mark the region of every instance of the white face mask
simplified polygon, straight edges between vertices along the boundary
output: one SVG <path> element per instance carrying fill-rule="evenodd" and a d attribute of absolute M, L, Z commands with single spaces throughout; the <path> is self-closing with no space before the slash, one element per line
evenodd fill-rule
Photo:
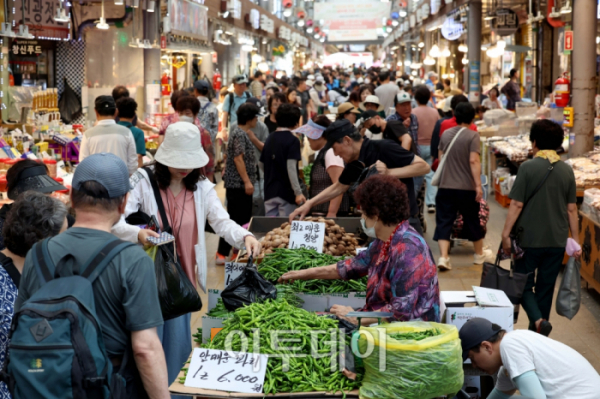
<path fill-rule="evenodd" d="M 185 122 L 194 123 L 194 118 L 189 116 L 180 116 L 179 119 L 180 121 Z"/>
<path fill-rule="evenodd" d="M 366 220 L 362 218 L 360 218 L 360 220 L 361 226 L 365 234 L 369 237 L 373 238 L 377 238 L 375 230 L 375 226 L 377 222 L 371 227 L 369 228 L 366 227 Z"/>

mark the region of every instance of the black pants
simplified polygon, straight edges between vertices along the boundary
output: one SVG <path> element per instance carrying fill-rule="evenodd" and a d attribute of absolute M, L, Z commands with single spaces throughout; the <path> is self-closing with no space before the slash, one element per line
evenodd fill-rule
<path fill-rule="evenodd" d="M 524 256 L 515 262 L 515 271 L 521 273 L 530 273 L 525 287 L 521 302 L 522 307 L 526 312 L 530 321 L 529 329 L 535 330 L 535 321 L 542 319 L 549 320 L 551 310 L 555 284 L 562 265 L 565 251 L 564 247 L 556 248 L 523 248 L 524 252 Z"/>
<path fill-rule="evenodd" d="M 436 197 L 436 228 L 434 236 L 434 241 L 443 240 L 450 240 L 453 226 L 459 211 L 463 218 L 464 225 L 463 230 L 465 238 L 473 242 L 483 239 L 485 236 L 479 217 L 480 205 L 476 200 L 476 191 L 439 188 Z"/>
<path fill-rule="evenodd" d="M 244 188 L 226 188 L 227 209 L 231 219 L 241 226 L 242 225 L 247 223 L 251 220 L 253 206 L 252 195 L 247 195 Z M 220 238 L 218 249 L 218 253 L 225 256 L 228 256 L 232 246 L 222 238 Z"/>

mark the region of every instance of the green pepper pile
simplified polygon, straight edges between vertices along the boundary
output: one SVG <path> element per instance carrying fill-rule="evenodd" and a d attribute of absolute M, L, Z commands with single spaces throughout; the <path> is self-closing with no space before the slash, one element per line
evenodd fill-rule
<path fill-rule="evenodd" d="M 197 331 L 197 333 L 192 335 L 194 342 L 201 344 L 202 342 L 202 328 L 198 328 Z"/>
<path fill-rule="evenodd" d="M 357 375 L 357 381 L 348 380 L 339 370 L 339 366 L 332 374 L 330 366 L 339 359 L 339 339 L 348 340 L 345 335 L 341 338 L 338 330 L 333 343 L 329 332 L 338 327 L 337 321 L 293 306 L 284 301 L 273 301 L 269 300 L 263 303 L 256 303 L 237 309 L 231 317 L 224 321 L 222 330 L 214 337 L 213 341 L 201 346 L 210 349 L 226 350 L 226 338 L 231 331 L 242 331 L 247 337 L 247 351 L 252 351 L 253 346 L 254 330 L 258 329 L 260 333 L 260 353 L 269 355 L 263 390 L 265 395 L 270 393 L 326 391 L 331 393 L 340 392 L 345 393 L 360 386 L 361 375 Z M 327 331 L 327 334 L 318 334 L 317 352 L 323 357 L 311 357 L 311 332 L 316 330 Z M 272 344 L 271 331 L 295 330 L 293 332 L 279 333 L 279 345 L 296 347 L 293 352 Z M 242 342 L 239 334 L 232 334 L 231 349 L 235 351 L 242 351 Z M 284 372 L 284 365 L 289 362 L 289 369 Z M 185 374 L 179 381 L 185 383 Z M 286 343 L 282 340 L 294 339 Z M 184 366 L 184 374 L 188 373 Z"/>
<path fill-rule="evenodd" d="M 280 284 L 275 286 L 277 291 L 276 301 L 285 301 L 289 304 L 296 307 L 302 307 L 304 301 L 296 295 L 296 293 L 292 287 L 288 285 Z"/>
<path fill-rule="evenodd" d="M 285 273 L 289 271 L 295 271 L 334 264 L 344 258 L 319 253 L 314 250 L 304 249 L 296 249 L 276 248 L 274 252 L 265 256 L 263 260 L 258 266 L 259 272 L 268 280 L 275 282 Z M 296 280 L 291 286 L 296 292 L 307 293 L 320 293 L 324 294 L 333 293 L 362 292 L 366 291 L 367 276 L 360 279 L 347 281 L 341 280 L 308 280 L 304 281 Z"/>
<path fill-rule="evenodd" d="M 392 333 L 388 335 L 395 340 L 413 340 L 418 341 L 422 340 L 426 338 L 437 336 L 443 333 L 438 329 L 430 329 L 428 330 L 420 331 L 416 332 L 402 333 Z"/>
<path fill-rule="evenodd" d="M 207 316 L 214 317 L 224 318 L 225 317 L 230 317 L 233 313 L 228 310 L 227 310 L 223 303 L 221 298 L 218 298 L 216 306 L 208 312 L 207 311 Z"/>

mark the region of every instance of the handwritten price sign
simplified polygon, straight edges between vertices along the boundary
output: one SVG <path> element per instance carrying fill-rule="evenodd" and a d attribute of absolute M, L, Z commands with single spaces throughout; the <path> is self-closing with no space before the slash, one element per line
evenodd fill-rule
<path fill-rule="evenodd" d="M 288 247 L 292 249 L 302 248 L 313 249 L 322 254 L 325 234 L 325 223 L 310 222 L 302 221 L 293 221 L 291 226 L 290 239 Z"/>
<path fill-rule="evenodd" d="M 193 353 L 184 386 L 189 387 L 220 390 L 232 392 L 249 393 L 262 393 L 268 357 L 264 355 L 238 352 L 229 352 L 217 350 L 196 348 Z"/>
<path fill-rule="evenodd" d="M 227 262 L 225 265 L 225 288 L 240 275 L 244 270 L 247 264 L 243 263 Z"/>

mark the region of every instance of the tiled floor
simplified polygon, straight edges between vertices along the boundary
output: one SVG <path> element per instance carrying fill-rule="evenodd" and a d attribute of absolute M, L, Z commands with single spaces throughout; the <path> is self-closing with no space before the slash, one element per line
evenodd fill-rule
<path fill-rule="evenodd" d="M 560 316 L 553 311 L 551 319 L 554 328 L 550 337 L 566 344 L 577 350 L 600 372 L 600 295 L 595 292 L 583 289 L 583 303 L 579 312 L 572 321 Z M 481 267 L 473 264 L 473 256 L 472 244 L 454 247 L 451 253 L 453 271 L 440 273 L 439 278 L 441 290 L 470 290 L 471 286 L 480 284 Z M 500 241 L 500 236 L 507 210 L 499 206 L 492 197 L 489 204 L 490 208 L 490 218 L 486 243 L 493 250 L 497 249 Z M 214 265 L 214 256 L 218 243 L 218 237 L 207 233 L 207 243 L 209 263 L 208 288 L 222 289 L 224 285 L 224 268 Z M 435 214 L 427 215 L 428 229 L 425 235 L 436 261 L 439 255 L 437 244 L 432 239 L 435 226 Z M 201 326 L 201 316 L 206 312 L 204 310 L 192 315 L 192 331 L 195 332 L 197 328 Z M 515 328 L 522 329 L 527 328 L 528 322 L 526 315 L 522 310 Z M 224 191 L 221 183 L 218 187 L 219 196 L 224 200 Z M 206 295 L 201 292 L 203 302 L 206 306 L 208 301 Z"/>

